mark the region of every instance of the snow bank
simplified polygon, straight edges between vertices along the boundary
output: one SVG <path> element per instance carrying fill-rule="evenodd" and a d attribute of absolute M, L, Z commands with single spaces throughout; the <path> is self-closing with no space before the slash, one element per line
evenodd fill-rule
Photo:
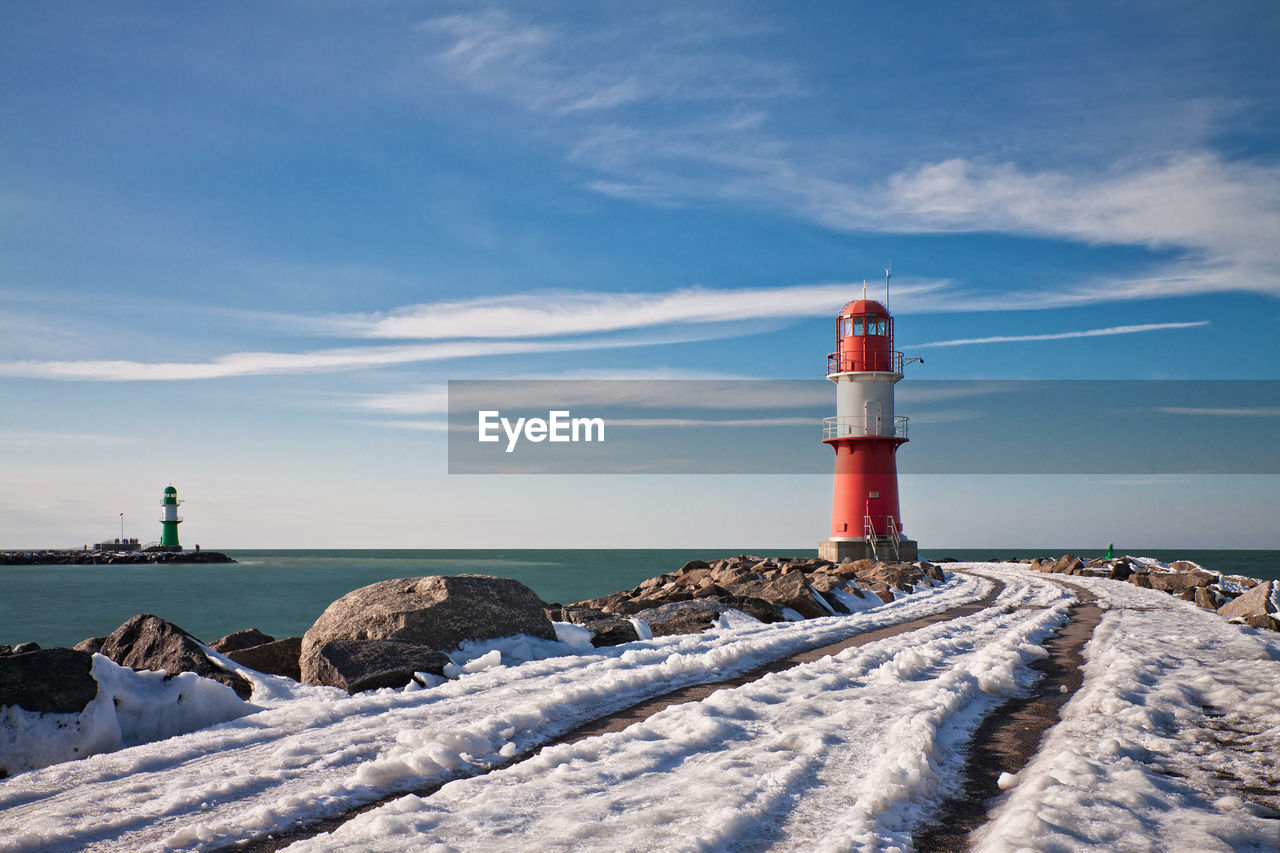
<path fill-rule="evenodd" d="M 508 768 L 448 783 L 430 798 L 405 797 L 353 819 L 333 833 L 294 844 L 292 851 L 348 850 L 411 851 L 430 849 L 663 850 L 778 849 L 799 851 L 908 848 L 913 830 L 958 783 L 964 760 L 963 746 L 984 715 L 1006 697 L 1023 692 L 1035 676 L 1027 665 L 1045 654 L 1038 641 L 1065 618 L 1069 595 L 1046 581 L 1011 584 L 998 603 L 1007 605 L 845 651 L 714 694 L 703 701 L 673 706 L 622 731 L 548 749 Z M 404 735 L 399 760 L 429 769 L 474 759 L 516 732 L 494 729 L 451 733 L 448 742 L 426 730 Z"/>
<path fill-rule="evenodd" d="M 1280 849 L 1280 791 L 1276 788 L 1275 756 L 1280 755 L 1280 645 L 1265 635 L 1226 623 L 1214 614 L 1162 593 L 1108 580 L 1071 577 L 1111 603 L 1087 647 L 1084 685 L 1063 710 L 1063 721 L 1049 730 L 1039 752 L 1020 772 L 972 849 L 994 853 L 1027 849 L 1202 850 L 1270 851 Z"/>
<path fill-rule="evenodd" d="M 458 669 L 484 658 L 483 667 L 430 689 L 380 690 L 349 697 L 334 688 L 300 688 L 296 698 L 253 715 L 168 740 L 42 769 L 0 783 L 0 850 L 67 851 L 84 849 L 130 851 L 213 848 L 265 835 L 292 824 L 336 814 L 391 793 L 478 772 L 540 745 L 577 725 L 679 686 L 727 678 L 793 652 L 944 610 L 983 595 L 986 583 L 959 575 L 955 580 L 855 615 L 767 625 L 740 621 L 699 634 L 655 638 L 576 654 L 564 643 L 508 638 L 470 646 L 452 657 Z M 494 649 L 503 665 L 490 665 Z"/>
<path fill-rule="evenodd" d="M 53 764 L 171 737 L 249 714 L 261 708 L 241 700 L 229 686 L 187 672 L 167 679 L 165 672 L 139 671 L 120 666 L 104 656 L 95 653 L 90 674 L 98 684 L 98 694 L 81 712 L 60 714 L 32 712 L 15 705 L 0 709 L 0 767 L 10 774 L 42 768 Z"/>

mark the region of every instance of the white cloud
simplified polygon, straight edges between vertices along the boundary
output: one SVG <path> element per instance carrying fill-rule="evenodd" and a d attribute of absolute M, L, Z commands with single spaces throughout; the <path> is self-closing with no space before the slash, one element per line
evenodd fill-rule
<path fill-rule="evenodd" d="M 769 111 L 777 95 L 801 95 L 794 68 L 759 61 L 747 45 L 734 43 L 734 21 L 678 20 L 643 42 L 644 51 L 605 28 L 585 26 L 570 32 L 524 22 L 503 11 L 445 17 L 424 26 L 440 39 L 434 58 L 465 87 L 502 99 L 563 125 L 567 159 L 587 171 L 585 187 L 613 197 L 662 205 L 724 201 L 773 210 L 836 230 L 924 234 L 987 231 L 1094 244 L 1146 247 L 1154 252 L 1150 270 L 1136 275 L 1068 281 L 1047 291 L 1016 294 L 994 308 L 1043 308 L 1210 292 L 1241 291 L 1280 294 L 1280 166 L 1225 159 L 1206 148 L 1216 121 L 1241 104 L 1171 95 L 1148 120 L 1164 130 L 1161 138 L 1171 151 L 1156 158 L 1069 169 L 1037 168 L 956 156 L 899 167 L 874 139 L 847 134 L 825 140 L 807 128 L 789 128 Z M 871 149 L 878 151 L 877 165 L 858 173 Z M 642 102 L 661 103 L 663 111 L 628 109 Z M 954 147 L 971 146 L 974 139 L 959 138 Z"/>
<path fill-rule="evenodd" d="M 719 323 L 748 320 L 830 316 L 859 292 L 860 286 L 845 282 L 824 284 L 750 289 L 720 290 L 697 287 L 657 293 L 545 292 L 414 305 L 383 314 L 344 315 L 307 321 L 312 328 L 361 337 L 388 339 L 526 338 L 611 332 L 680 324 Z M 940 281 L 895 285 L 894 298 L 917 302 L 942 288 Z"/>
<path fill-rule="evenodd" d="M 1218 417 L 1280 417 L 1280 407 L 1160 407 L 1157 411 L 1174 414 L 1211 416 Z"/>
<path fill-rule="evenodd" d="M 259 375 L 328 372 L 455 359 L 529 353 L 542 353 L 638 346 L 715 338 L 714 332 L 699 335 L 619 338 L 583 338 L 567 341 L 535 341 L 513 340 L 483 341 L 452 341 L 395 346 L 371 346 L 339 348 L 297 353 L 269 352 L 250 352 L 234 353 L 205 362 L 143 362 L 124 360 L 41 361 L 33 360 L 0 362 L 0 377 L 103 381 L 166 381 L 197 380 Z"/>
<path fill-rule="evenodd" d="M 911 345 L 911 349 L 934 347 L 946 347 L 992 343 L 1044 341 L 1131 334 L 1163 330 L 1192 328 L 1207 325 L 1209 321 L 1143 324 L 1054 333 L 1013 336 L 997 336 L 977 338 L 947 340 Z"/>
<path fill-rule="evenodd" d="M 795 90 L 791 68 L 746 55 L 717 49 L 719 43 L 750 33 L 711 13 L 651 15 L 630 20 L 629 25 L 612 28 L 575 27 L 571 30 L 525 20 L 502 10 L 492 10 L 443 16 L 422 22 L 418 31 L 433 43 L 432 63 L 468 88 L 513 102 L 527 110 L 563 116 L 611 111 L 623 106 L 652 101 L 702 102 L 723 99 L 761 100 Z M 637 42 L 644 42 L 644 51 L 634 51 Z"/>

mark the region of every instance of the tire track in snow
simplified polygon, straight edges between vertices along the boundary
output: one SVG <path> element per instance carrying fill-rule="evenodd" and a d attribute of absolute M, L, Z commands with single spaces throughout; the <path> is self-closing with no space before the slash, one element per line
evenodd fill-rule
<path fill-rule="evenodd" d="M 737 676 L 718 681 L 685 686 L 654 696 L 623 709 L 584 723 L 548 742 L 513 758 L 510 762 L 495 765 L 472 779 L 534 758 L 544 750 L 561 744 L 574 743 L 603 734 L 620 731 L 644 721 L 668 707 L 703 700 L 717 692 L 751 683 L 773 673 L 781 672 L 853 648 L 975 614 L 992 607 L 1005 588 L 1005 583 L 993 577 L 972 572 L 962 572 L 989 582 L 991 586 L 983 596 L 973 601 L 926 616 L 860 633 L 836 642 L 814 647 L 770 661 Z M 358 816 L 409 794 L 421 797 L 431 796 L 450 780 L 442 780 L 409 792 L 397 792 L 337 815 L 304 825 L 274 836 L 228 846 L 215 853 L 270 853 L 281 850 L 295 842 L 333 831 Z"/>
<path fill-rule="evenodd" d="M 911 832 L 960 782 L 964 761 L 962 749 L 981 719 L 1002 700 L 1031 687 L 1033 673 L 1025 665 L 1043 656 L 1038 643 L 1066 619 L 1067 597 L 1056 585 L 1020 579 L 994 605 L 966 618 L 948 620 L 819 659 L 695 701 L 672 706 L 624 730 L 561 744 L 499 771 L 451 783 L 428 797 L 406 796 L 342 825 L 333 834 L 299 842 L 299 850 L 369 849 L 412 852 L 439 843 L 475 850 L 514 849 L 532 845 L 549 850 L 867 850 L 909 846 Z"/>
<path fill-rule="evenodd" d="M 957 853 L 968 850 L 970 833 L 988 821 L 988 809 L 1001 790 L 997 782 L 1003 773 L 1016 774 L 1035 756 L 1048 729 L 1058 722 L 1060 709 L 1083 685 L 1083 650 L 1104 614 L 1094 595 L 1082 587 L 1056 578 L 1044 578 L 1072 590 L 1079 600 L 1068 611 L 1068 622 L 1044 644 L 1049 656 L 1030 666 L 1044 675 L 1031 696 L 1012 699 L 992 712 L 977 729 L 971 742 L 962 792 L 944 803 L 935 815 L 933 824 L 912 838 L 916 850 L 940 853 Z"/>

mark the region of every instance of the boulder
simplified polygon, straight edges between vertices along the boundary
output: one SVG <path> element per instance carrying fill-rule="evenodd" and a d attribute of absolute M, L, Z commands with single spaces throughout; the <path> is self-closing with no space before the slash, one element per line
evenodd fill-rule
<path fill-rule="evenodd" d="M 23 642 L 13 647 L 11 654 L 22 654 L 41 650 L 42 647 L 37 642 Z"/>
<path fill-rule="evenodd" d="M 1258 629 L 1263 629 L 1280 632 L 1280 621 L 1271 615 L 1259 614 L 1252 614 L 1242 618 L 1244 623 L 1250 627 Z"/>
<path fill-rule="evenodd" d="M 255 628 L 250 628 L 231 633 L 208 644 L 210 648 L 223 654 L 274 642 L 275 638 Z"/>
<path fill-rule="evenodd" d="M 519 634 L 554 640 L 556 635 L 538 596 L 525 585 L 513 579 L 478 575 L 416 577 L 383 581 L 350 592 L 328 606 L 303 637 L 300 674 L 307 683 L 323 683 L 318 649 L 334 640 L 393 640 L 425 646 L 435 650 L 450 650 L 462 642 Z"/>
<path fill-rule="evenodd" d="M 595 609 L 604 612 L 615 612 L 630 601 L 630 594 L 622 591 L 608 595 L 574 603 L 567 607 L 576 609 L 583 608 Z"/>
<path fill-rule="evenodd" d="M 1216 610 L 1219 603 L 1219 596 L 1214 593 L 1214 591 L 1206 587 L 1194 587 L 1194 603 L 1199 607 L 1210 610 Z"/>
<path fill-rule="evenodd" d="M 592 632 L 592 645 L 597 648 L 617 645 L 638 640 L 639 636 L 634 626 L 629 619 L 611 615 L 605 615 L 598 619 L 587 621 L 581 625 Z"/>
<path fill-rule="evenodd" d="M 248 699 L 252 692 L 252 684 L 237 674 L 223 670 L 211 661 L 200 642 L 181 628 L 155 616 L 145 614 L 132 617 L 103 641 L 98 652 L 119 664 L 138 670 L 164 670 L 170 677 L 181 672 L 190 672 L 219 682 L 232 688 L 241 699 Z"/>
<path fill-rule="evenodd" d="M 74 646 L 74 650 L 84 651 L 90 653 L 97 653 L 107 638 L 105 637 L 92 637 L 81 641 Z"/>
<path fill-rule="evenodd" d="M 612 646 L 638 640 L 639 637 L 631 620 L 593 608 L 578 608 L 570 606 L 549 615 L 557 621 L 566 621 L 586 628 L 593 632 L 592 645 L 596 647 Z"/>
<path fill-rule="evenodd" d="M 938 583 L 943 583 L 946 579 L 943 570 L 936 565 L 928 562 L 923 562 L 917 565 L 923 572 L 925 576 Z"/>
<path fill-rule="evenodd" d="M 0 644 L 0 656 L 5 656 L 13 654 L 13 650 L 11 646 L 7 644 Z"/>
<path fill-rule="evenodd" d="M 698 569 L 710 569 L 711 565 L 707 562 L 700 560 L 691 560 L 685 564 L 679 571 L 683 573 Z"/>
<path fill-rule="evenodd" d="M 889 603 L 895 600 L 896 597 L 893 591 L 888 585 L 877 582 L 872 582 L 869 586 L 867 591 L 875 595 L 884 603 Z"/>
<path fill-rule="evenodd" d="M 924 575 L 922 571 L 914 565 L 909 563 L 890 563 L 878 562 L 866 569 L 859 570 L 857 576 L 860 580 L 872 583 L 877 583 L 908 592 L 914 591 L 914 585 L 919 583 Z"/>
<path fill-rule="evenodd" d="M 643 619 L 649 626 L 654 637 L 668 636 L 677 634 L 700 633 L 715 624 L 719 617 L 720 610 L 706 607 L 703 602 L 682 605 L 670 605 L 643 612 L 637 617 Z"/>
<path fill-rule="evenodd" d="M 1152 585 L 1149 574 L 1144 572 L 1135 572 L 1129 579 L 1129 583 L 1137 587 L 1151 589 Z"/>
<path fill-rule="evenodd" d="M 1125 561 L 1120 561 L 1112 566 L 1108 575 L 1109 578 L 1122 581 L 1128 580 L 1134 573 L 1129 563 Z"/>
<path fill-rule="evenodd" d="M 1267 581 L 1259 584 L 1230 602 L 1222 606 L 1217 612 L 1225 618 L 1230 618 L 1268 615 L 1276 611 L 1271 601 L 1271 591 L 1275 581 Z"/>
<path fill-rule="evenodd" d="M 328 640 L 313 648 L 308 683 L 338 687 L 352 695 L 362 691 L 390 687 L 402 687 L 412 681 L 415 673 L 420 672 L 442 675 L 446 664 L 451 663 L 448 656 L 424 645 L 396 640 L 380 639 Z"/>
<path fill-rule="evenodd" d="M 748 596 L 724 595 L 714 599 L 726 607 L 738 610 L 764 623 L 770 623 L 786 621 L 782 608 L 775 604 L 760 598 Z"/>
<path fill-rule="evenodd" d="M 803 573 L 789 573 L 767 581 L 754 581 L 731 585 L 728 590 L 735 595 L 762 599 L 781 608 L 789 608 L 796 611 L 804 618 L 815 618 L 830 615 L 826 607 L 816 599 L 816 595 L 809 585 Z"/>
<path fill-rule="evenodd" d="M 1052 571 L 1056 573 L 1070 574 L 1083 566 L 1083 561 L 1078 557 L 1068 554 L 1064 554 L 1053 565 Z"/>
<path fill-rule="evenodd" d="M 301 682 L 300 663 L 302 637 L 291 637 L 272 641 L 252 647 L 230 651 L 225 653 L 231 660 L 262 673 L 285 676 Z"/>
<path fill-rule="evenodd" d="M 1173 594 L 1182 594 L 1197 587 L 1206 587 L 1218 581 L 1217 576 L 1201 571 L 1191 572 L 1151 572 L 1148 577 L 1152 588 Z"/>
<path fill-rule="evenodd" d="M 1186 561 L 1176 560 L 1168 564 L 1169 568 L 1174 571 L 1183 572 L 1201 571 L 1200 567 L 1193 563 Z"/>
<path fill-rule="evenodd" d="M 63 648 L 50 648 L 0 657 L 0 706 L 18 706 L 28 711 L 55 713 L 79 713 L 98 695 L 98 684 L 91 674 L 92 655 L 86 652 Z"/>

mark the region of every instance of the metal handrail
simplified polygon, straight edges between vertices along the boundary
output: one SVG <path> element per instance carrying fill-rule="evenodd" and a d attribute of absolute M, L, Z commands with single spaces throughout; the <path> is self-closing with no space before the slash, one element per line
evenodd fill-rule
<path fill-rule="evenodd" d="M 908 439 L 908 418 L 904 416 L 893 416 L 892 433 L 880 431 L 885 426 L 883 418 L 875 418 L 875 423 L 870 423 L 867 415 L 828 417 L 823 419 L 823 439 L 873 437 L 888 437 Z"/>
<path fill-rule="evenodd" d="M 872 352 L 856 357 L 852 354 L 828 353 L 827 375 L 840 373 L 857 372 L 883 372 L 902 374 L 904 366 L 904 357 L 901 351 L 889 351 L 886 358 L 880 353 Z"/>

